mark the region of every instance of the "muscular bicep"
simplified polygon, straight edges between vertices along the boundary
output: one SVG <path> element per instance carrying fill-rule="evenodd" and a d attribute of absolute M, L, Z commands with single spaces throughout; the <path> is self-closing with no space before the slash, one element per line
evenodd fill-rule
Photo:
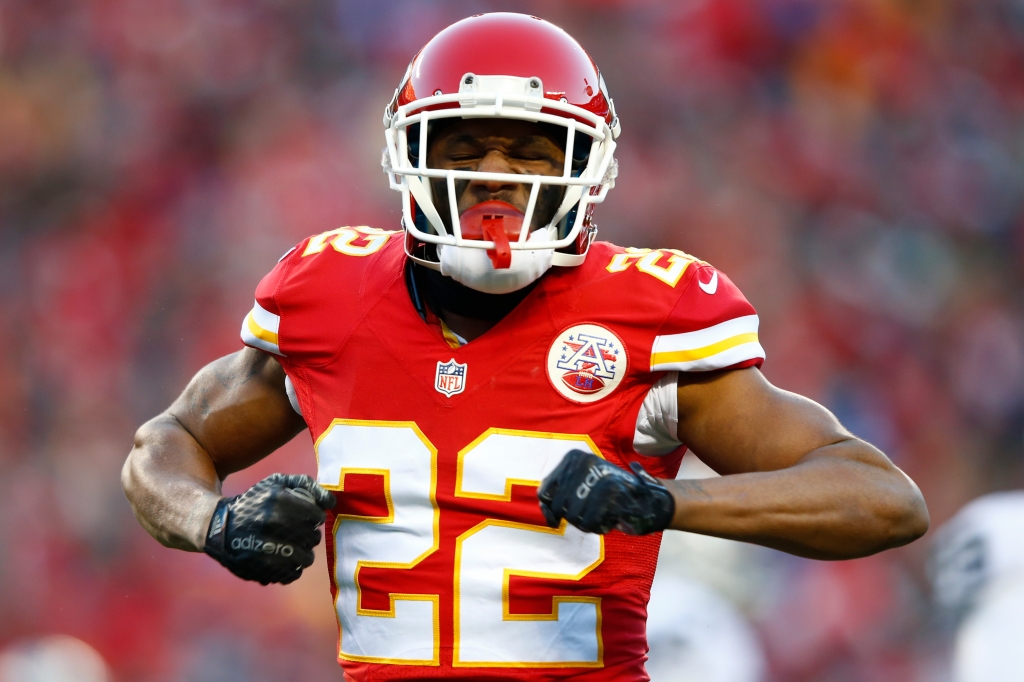
<path fill-rule="evenodd" d="M 678 390 L 679 412 L 678 437 L 702 460 L 720 474 L 726 474 L 780 470 L 793 465 L 812 450 L 853 438 L 829 411 L 815 402 L 771 385 L 756 367 L 739 370 L 710 373 L 680 373 Z"/>
<path fill-rule="evenodd" d="M 182 394 L 168 409 L 168 415 L 176 419 L 210 456 L 221 479 L 260 460 L 290 440 L 305 428 L 304 420 L 291 407 L 285 389 L 285 373 L 281 366 L 270 354 L 247 348 L 217 360 L 203 368 L 192 380 Z"/>

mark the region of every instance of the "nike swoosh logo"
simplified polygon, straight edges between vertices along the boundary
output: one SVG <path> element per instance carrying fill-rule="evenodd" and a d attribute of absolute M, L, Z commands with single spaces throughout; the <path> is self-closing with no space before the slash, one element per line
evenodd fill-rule
<path fill-rule="evenodd" d="M 713 295 L 716 293 L 718 285 L 718 274 L 715 270 L 710 281 L 706 284 L 700 280 L 698 275 L 698 284 L 703 291 L 709 295 Z"/>

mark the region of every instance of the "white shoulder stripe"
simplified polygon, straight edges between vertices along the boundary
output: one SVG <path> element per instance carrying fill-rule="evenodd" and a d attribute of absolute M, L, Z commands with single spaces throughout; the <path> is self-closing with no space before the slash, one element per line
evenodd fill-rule
<path fill-rule="evenodd" d="M 257 302 L 252 310 L 244 319 L 241 330 L 242 342 L 249 346 L 284 357 L 279 347 L 279 338 L 278 334 L 280 321 L 280 317 L 262 308 Z"/>
<path fill-rule="evenodd" d="M 263 329 L 277 334 L 279 330 L 280 317 L 266 310 L 260 306 L 258 302 L 254 302 L 252 313 L 254 321 Z"/>
<path fill-rule="evenodd" d="M 759 325 L 759 319 L 757 315 L 750 315 L 732 319 L 707 328 L 691 332 L 655 337 L 653 353 L 684 350 L 692 350 L 705 347 L 722 341 L 740 334 L 756 333 Z"/>
<path fill-rule="evenodd" d="M 757 314 L 737 318 L 697 331 L 656 337 L 652 348 L 651 371 L 707 371 L 727 367 L 747 360 L 766 357 L 759 342 L 757 332 L 759 321 Z"/>

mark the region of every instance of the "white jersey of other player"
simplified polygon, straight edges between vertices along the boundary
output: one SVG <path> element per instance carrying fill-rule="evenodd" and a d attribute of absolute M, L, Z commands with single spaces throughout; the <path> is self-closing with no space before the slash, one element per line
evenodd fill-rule
<path fill-rule="evenodd" d="M 762 646 L 757 634 L 741 610 L 717 588 L 735 587 L 743 579 L 737 576 L 726 577 L 733 562 L 726 560 L 737 551 L 745 553 L 751 546 L 718 538 L 680 533 L 663 539 L 662 556 L 669 552 L 671 561 L 661 561 L 652 586 L 648 609 L 647 636 L 650 649 L 646 669 L 653 682 L 760 682 L 765 678 L 766 662 Z M 656 447 L 668 448 L 671 444 L 665 431 L 674 431 L 674 422 L 667 430 L 663 425 L 676 414 L 675 373 L 671 373 L 650 391 L 638 418 L 634 447 L 645 446 L 653 455 Z M 688 452 L 676 478 L 709 478 L 718 475 L 692 454 Z M 701 562 L 716 565 L 716 580 L 708 580 L 701 568 Z M 689 539 L 684 551 L 679 541 Z M 673 390 L 665 391 L 664 386 L 669 384 Z"/>
<path fill-rule="evenodd" d="M 1024 533 L 1024 491 L 989 494 L 968 504 L 935 535 L 931 572 L 937 604 L 955 613 L 961 619 L 954 646 L 953 682 L 1018 682 L 1024 679 Z"/>
<path fill-rule="evenodd" d="M 646 666 L 652 682 L 759 682 L 763 679 L 766 666 L 763 652 L 758 637 L 742 613 L 717 591 L 699 582 L 679 576 L 659 573 L 655 576 L 648 608 L 647 635 L 650 649 Z"/>

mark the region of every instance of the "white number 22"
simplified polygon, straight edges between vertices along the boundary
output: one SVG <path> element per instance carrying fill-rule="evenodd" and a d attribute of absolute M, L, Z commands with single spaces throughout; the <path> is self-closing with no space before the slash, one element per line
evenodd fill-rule
<path fill-rule="evenodd" d="M 439 665 L 439 594 L 390 594 L 390 610 L 363 609 L 358 577 L 361 567 L 411 569 L 439 548 L 439 510 L 436 502 L 437 450 L 414 423 L 336 419 L 317 441 L 318 481 L 328 489 L 344 490 L 346 474 L 375 474 L 383 477 L 388 516 L 338 515 L 333 533 L 337 549 L 334 576 L 338 594 L 336 608 L 341 630 L 340 657 L 358 661 L 414 665 Z M 465 667 L 600 667 L 603 663 L 600 597 L 553 596 L 551 613 L 529 614 L 509 612 L 509 581 L 513 575 L 578 582 L 604 560 L 603 536 L 584 533 L 564 523 L 559 529 L 487 518 L 455 539 L 454 665 Z M 587 436 L 490 429 L 459 453 L 455 496 L 509 502 L 514 484 L 536 486 L 572 447 L 600 454 Z"/>

